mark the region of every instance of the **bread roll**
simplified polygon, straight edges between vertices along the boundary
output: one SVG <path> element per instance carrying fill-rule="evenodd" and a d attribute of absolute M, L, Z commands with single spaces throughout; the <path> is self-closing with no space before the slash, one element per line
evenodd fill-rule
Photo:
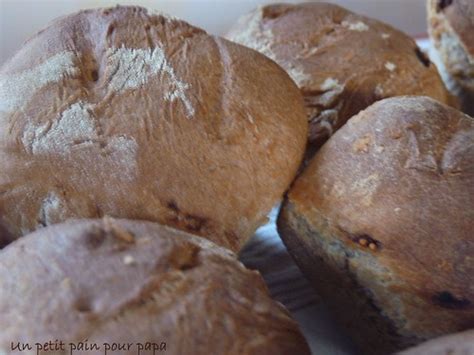
<path fill-rule="evenodd" d="M 356 14 L 336 5 L 318 2 L 293 5 L 287 4 L 269 5 L 261 7 L 240 19 L 227 35 L 229 39 L 260 51 L 278 63 L 289 73 L 304 95 L 308 119 L 310 123 L 309 139 L 317 148 L 351 117 L 374 102 L 383 98 L 402 95 L 426 95 L 446 103 L 450 98 L 435 67 L 409 36 L 379 21 Z"/>
<path fill-rule="evenodd" d="M 262 278 L 258 272 L 246 269 L 232 253 L 201 238 L 150 222 L 109 219 L 76 221 L 42 229 L 9 245 L 0 252 L 0 311 L 0 354 L 10 354 L 11 342 L 42 343 L 56 339 L 76 345 L 86 340 L 89 345 L 96 343 L 104 348 L 103 344 L 134 344 L 129 351 L 108 352 L 115 354 L 137 354 L 137 344 L 166 342 L 166 354 L 309 354 L 309 349 L 297 326 L 283 306 L 270 298 Z M 140 354 L 152 354 L 143 350 Z"/>
<path fill-rule="evenodd" d="M 382 100 L 356 115 L 323 146 L 290 190 L 278 218 L 278 229 L 290 252 L 324 299 L 366 354 L 387 354 L 434 337 L 474 327 L 474 189 L 474 119 L 456 110 L 427 97 L 401 97 Z"/>
<path fill-rule="evenodd" d="M 445 74 L 444 77 L 448 87 L 456 94 L 460 96 L 464 111 L 474 116 L 474 2 L 471 0 L 428 0 L 428 20 L 430 37 L 440 59 L 441 66 L 440 71 Z"/>
<path fill-rule="evenodd" d="M 117 7 L 109 9 L 87 10 L 59 19 L 30 39 L 0 70 L 0 240 L 6 243 L 33 230 L 72 218 L 111 216 L 161 222 L 211 239 L 221 245 L 236 251 L 265 219 L 267 214 L 282 195 L 294 177 L 305 149 L 307 130 L 303 101 L 298 89 L 282 69 L 259 53 L 206 33 L 182 21 L 151 13 L 140 7 Z"/>
<path fill-rule="evenodd" d="M 400 355 L 467 355 L 474 354 L 474 330 L 464 332 L 446 336 L 433 340 L 429 341 L 418 346 L 407 350 L 400 353 Z"/>

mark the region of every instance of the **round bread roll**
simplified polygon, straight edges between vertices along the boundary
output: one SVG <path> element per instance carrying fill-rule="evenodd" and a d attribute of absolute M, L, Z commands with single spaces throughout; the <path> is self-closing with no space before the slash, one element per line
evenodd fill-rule
<path fill-rule="evenodd" d="M 0 238 L 6 243 L 38 228 L 73 218 L 88 218 L 108 216 L 155 221 L 210 238 L 218 244 L 237 251 L 258 226 L 266 220 L 266 215 L 279 200 L 294 177 L 302 158 L 306 144 L 307 124 L 302 97 L 298 89 L 281 68 L 261 54 L 206 33 L 182 21 L 154 14 L 140 7 L 116 7 L 109 9 L 86 10 L 58 20 L 29 40 L 0 70 Z"/>
<path fill-rule="evenodd" d="M 153 343 L 162 346 L 166 343 L 166 354 L 309 354 L 309 349 L 297 325 L 283 306 L 270 298 L 262 278 L 258 272 L 249 270 L 236 260 L 234 254 L 204 239 L 154 223 L 106 218 L 102 220 L 73 221 L 40 230 L 9 245 L 0 252 L 0 312 L 0 354 L 11 353 L 11 342 L 35 344 L 57 339 L 66 344 L 67 354 L 70 342 L 74 346 L 87 339 L 87 345 L 99 344 L 104 354 L 105 344 L 133 344 L 129 351 L 117 351 L 113 354 L 150 354 L 155 352 L 137 352 L 139 344 Z"/>
<path fill-rule="evenodd" d="M 474 119 L 431 98 L 407 96 L 387 99 L 377 102 L 348 121 L 320 150 L 290 190 L 278 218 L 278 229 L 291 254 L 337 316 L 366 354 L 387 354 L 434 337 L 474 327 L 474 189 Z"/>
<path fill-rule="evenodd" d="M 442 337 L 429 341 L 418 346 L 407 350 L 400 353 L 400 355 L 467 355 L 474 354 L 474 330 L 464 332 Z"/>
<path fill-rule="evenodd" d="M 430 36 L 436 50 L 434 54 L 438 58 L 435 58 L 448 88 L 461 98 L 461 102 L 465 111 L 472 115 L 474 114 L 474 2 L 471 0 L 428 0 L 428 20 Z"/>
<path fill-rule="evenodd" d="M 410 37 L 388 25 L 373 19 L 358 15 L 336 5 L 318 2 L 294 5 L 284 4 L 264 6 L 241 18 L 227 35 L 229 39 L 257 50 L 274 60 L 284 68 L 298 85 L 304 95 L 308 119 L 310 123 L 309 139 L 315 147 L 319 146 L 351 117 L 374 102 L 383 98 L 402 95 L 425 95 L 447 103 L 450 98 L 435 67 Z"/>

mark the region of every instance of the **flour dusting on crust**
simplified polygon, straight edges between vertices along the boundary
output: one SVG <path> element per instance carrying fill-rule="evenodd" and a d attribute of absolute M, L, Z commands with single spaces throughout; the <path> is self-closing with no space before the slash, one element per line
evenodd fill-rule
<path fill-rule="evenodd" d="M 156 47 L 153 49 L 136 49 L 121 47 L 109 49 L 107 54 L 108 60 L 107 66 L 111 73 L 110 78 L 109 87 L 116 92 L 120 92 L 125 90 L 138 88 L 146 84 L 152 76 L 162 75 L 168 78 L 172 89 L 164 94 L 165 99 L 174 102 L 177 98 L 181 101 L 186 110 L 187 117 L 190 118 L 195 115 L 195 110 L 185 92 L 189 89 L 189 85 L 177 77 L 173 68 L 169 63 L 162 48 Z"/>
<path fill-rule="evenodd" d="M 65 219 L 66 217 L 65 213 L 66 209 L 66 206 L 63 200 L 54 192 L 50 192 L 43 200 L 41 203 L 38 215 L 38 221 L 40 221 L 43 226 L 51 225 Z"/>
<path fill-rule="evenodd" d="M 180 19 L 167 13 L 165 13 L 159 10 L 152 8 L 145 8 L 148 16 L 160 16 L 165 18 L 168 20 L 176 21 L 180 21 Z"/>
<path fill-rule="evenodd" d="M 348 21 L 342 21 L 342 26 L 347 28 L 352 31 L 357 31 L 361 32 L 369 30 L 369 26 L 364 23 L 365 22 L 360 21 L 353 23 L 352 23 Z"/>
<path fill-rule="evenodd" d="M 60 114 L 54 122 L 40 125 L 29 124 L 25 127 L 22 142 L 28 152 L 35 155 L 42 154 L 48 155 L 50 154 L 62 156 L 81 165 L 85 171 L 94 172 L 100 175 L 102 171 L 119 179 L 133 180 L 137 172 L 137 159 L 138 145 L 133 138 L 122 136 L 103 137 L 98 132 L 93 114 L 94 106 L 80 101 L 72 105 Z"/>
<path fill-rule="evenodd" d="M 375 88 L 374 93 L 378 98 L 380 98 L 384 97 L 384 90 L 382 84 L 378 83 L 380 84 L 377 84 Z"/>
<path fill-rule="evenodd" d="M 385 66 L 386 69 L 392 72 L 396 69 L 396 65 L 394 63 L 390 62 L 386 62 L 384 66 Z"/>
<path fill-rule="evenodd" d="M 265 29 L 261 27 L 261 20 L 263 16 L 263 7 L 260 7 L 258 11 L 243 16 L 237 21 L 240 23 L 245 24 L 245 30 L 240 30 L 235 33 L 230 33 L 229 38 L 233 41 L 256 50 L 277 62 L 276 56 L 272 49 L 272 45 L 274 37 L 273 33 L 271 29 Z"/>
<path fill-rule="evenodd" d="M 326 91 L 335 89 L 341 86 L 338 80 L 330 77 L 328 79 L 327 77 L 321 86 L 321 90 Z"/>
<path fill-rule="evenodd" d="M 305 83 L 306 83 L 312 79 L 312 76 L 306 73 L 303 69 L 303 68 L 296 67 L 292 67 L 287 70 L 287 71 L 290 76 L 295 83 L 299 86 L 301 86 Z"/>
<path fill-rule="evenodd" d="M 59 118 L 51 124 L 47 123 L 39 126 L 32 125 L 28 125 L 25 130 L 22 139 L 23 144 L 32 154 L 55 153 L 65 154 L 70 150 L 70 146 L 78 143 L 93 140 L 98 138 L 91 112 L 92 106 L 81 102 L 77 102 L 69 107 L 67 110 L 63 111 Z"/>
<path fill-rule="evenodd" d="M 35 155 L 55 155 L 65 157 L 71 162 L 82 166 L 82 170 L 97 174 L 108 174 L 119 179 L 133 179 L 137 173 L 137 160 L 138 144 L 134 139 L 123 135 L 104 136 L 97 125 L 99 120 L 93 115 L 97 105 L 84 101 L 79 101 L 74 103 L 56 117 L 45 123 L 28 122 L 23 130 L 22 143 L 28 153 Z M 107 68 L 105 74 L 109 90 L 117 92 L 136 89 L 148 83 L 153 76 L 159 76 L 156 80 L 166 80 L 167 87 L 162 99 L 173 102 L 179 99 L 184 106 L 186 116 L 191 119 L 196 112 L 186 94 L 190 86 L 178 78 L 173 68 L 166 59 L 163 49 L 159 47 L 152 49 L 135 49 L 120 47 L 107 50 Z M 77 74 L 77 69 L 73 67 L 74 55 L 70 52 L 63 52 L 52 57 L 40 66 L 2 81 L 2 104 L 14 110 L 25 98 L 20 96 L 14 100 L 5 92 L 11 85 L 18 84 L 16 95 L 25 90 L 33 75 L 38 77 L 32 81 L 37 85 L 29 88 L 30 96 L 42 85 L 59 80 L 66 75 Z M 95 156 L 93 160 L 95 166 L 91 165 L 91 156 Z"/>
<path fill-rule="evenodd" d="M 129 180 L 132 180 L 137 173 L 138 169 L 137 154 L 138 156 L 138 143 L 132 138 L 121 136 L 114 136 L 108 141 L 107 148 L 111 153 L 107 156 L 102 157 L 103 163 L 106 167 L 110 167 L 110 171 L 117 175 L 118 178 L 125 177 Z"/>
<path fill-rule="evenodd" d="M 0 76 L 0 111 L 11 112 L 22 108 L 33 96 L 39 89 L 48 84 L 58 82 L 66 76 L 74 76 L 78 74 L 78 69 L 74 66 L 75 54 L 71 51 L 63 51 L 49 58 L 42 63 L 30 69 L 18 73 Z"/>

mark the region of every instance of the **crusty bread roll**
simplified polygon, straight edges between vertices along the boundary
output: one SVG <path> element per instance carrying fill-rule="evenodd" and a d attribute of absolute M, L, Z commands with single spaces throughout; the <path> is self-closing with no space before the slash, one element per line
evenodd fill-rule
<path fill-rule="evenodd" d="M 400 353 L 400 355 L 469 355 L 474 354 L 474 330 L 464 332 L 446 336 L 426 342 L 416 347 L 407 350 Z"/>
<path fill-rule="evenodd" d="M 282 238 L 299 265 L 337 316 L 366 354 L 386 354 L 437 336 L 463 330 L 474 326 L 474 197 L 474 119 L 456 110 L 427 97 L 398 97 L 377 102 L 348 121 L 320 150 L 290 190 L 279 215 L 278 226 Z"/>
<path fill-rule="evenodd" d="M 287 4 L 269 5 L 261 7 L 240 19 L 227 35 L 229 39 L 257 50 L 274 60 L 284 68 L 298 85 L 304 95 L 310 127 L 309 138 L 316 147 L 320 145 L 352 116 L 376 101 L 387 97 L 403 95 L 426 95 L 443 102 L 448 102 L 450 98 L 435 67 L 410 37 L 388 25 L 376 20 L 355 14 L 337 5 L 317 2 L 294 5 Z"/>
<path fill-rule="evenodd" d="M 0 354 L 10 354 L 11 341 L 33 344 L 58 339 L 67 344 L 77 344 L 86 340 L 88 344 L 133 343 L 129 351 L 108 352 L 115 354 L 150 354 L 154 352 L 137 352 L 137 343 L 166 343 L 166 354 L 309 354 L 309 349 L 297 326 L 283 306 L 270 298 L 263 280 L 258 272 L 249 270 L 236 260 L 234 254 L 204 239 L 150 222 L 108 219 L 70 222 L 42 229 L 9 245 L 0 252 L 0 330 Z"/>
<path fill-rule="evenodd" d="M 471 0 L 427 0 L 428 8 L 428 20 L 430 36 L 436 50 L 435 55 L 439 55 L 441 67 L 440 70 L 447 85 L 454 93 L 460 96 L 463 109 L 470 114 L 474 116 L 474 2 Z"/>
<path fill-rule="evenodd" d="M 5 243 L 33 230 L 74 217 L 80 218 L 109 216 L 155 221 L 208 237 L 217 243 L 236 251 L 263 221 L 293 179 L 302 158 L 306 143 L 307 123 L 301 93 L 281 68 L 261 54 L 206 33 L 182 21 L 153 14 L 140 7 L 117 7 L 110 9 L 86 10 L 58 20 L 29 40 L 0 70 L 0 238 Z"/>

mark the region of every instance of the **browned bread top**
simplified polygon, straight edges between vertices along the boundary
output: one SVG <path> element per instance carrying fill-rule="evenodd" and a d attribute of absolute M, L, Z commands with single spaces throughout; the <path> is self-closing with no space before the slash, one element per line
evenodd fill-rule
<path fill-rule="evenodd" d="M 0 70 L 0 238 L 5 243 L 39 227 L 60 222 L 69 218 L 110 216 L 156 221 L 207 237 L 236 251 L 262 222 L 293 179 L 302 157 L 306 141 L 307 125 L 301 95 L 298 89 L 282 69 L 259 53 L 211 35 L 182 21 L 152 13 L 140 7 L 116 7 L 109 9 L 86 10 L 60 19 L 31 38 Z"/>
<path fill-rule="evenodd" d="M 150 222 L 109 219 L 75 221 L 42 229 L 11 244 L 0 252 L 0 330 L 0 354 L 9 353 L 10 342 L 27 342 L 31 344 L 57 339 L 67 343 L 77 343 L 88 338 L 88 343 L 134 343 L 134 348 L 121 354 L 137 354 L 135 343 L 166 342 L 167 354 L 310 354 L 307 345 L 297 326 L 283 306 L 270 298 L 263 280 L 258 272 L 246 269 L 232 253 L 204 239 Z"/>
<path fill-rule="evenodd" d="M 415 336 L 422 339 L 465 329 L 474 326 L 474 265 L 472 258 L 474 249 L 474 119 L 458 111 L 426 97 L 400 97 L 383 100 L 374 104 L 354 117 L 325 144 L 290 190 L 287 201 L 292 210 L 330 243 L 343 245 L 347 255 L 358 255 L 349 262 L 346 272 L 353 272 L 361 287 L 370 291 L 380 312 L 392 320 L 401 334 Z"/>
<path fill-rule="evenodd" d="M 310 123 L 310 140 L 319 145 L 356 113 L 378 100 L 388 97 L 403 95 L 425 95 L 447 103 L 450 99 L 435 67 L 417 46 L 414 40 L 405 34 L 379 21 L 356 14 L 336 5 L 318 2 L 294 5 L 284 4 L 264 6 L 243 17 L 227 34 L 227 38 L 260 51 L 280 64 L 290 75 L 300 88 L 305 98 L 307 113 Z"/>
<path fill-rule="evenodd" d="M 469 355 L 474 353 L 474 330 L 464 332 L 446 336 L 426 342 L 416 347 L 407 350 L 400 353 L 400 355 Z"/>

